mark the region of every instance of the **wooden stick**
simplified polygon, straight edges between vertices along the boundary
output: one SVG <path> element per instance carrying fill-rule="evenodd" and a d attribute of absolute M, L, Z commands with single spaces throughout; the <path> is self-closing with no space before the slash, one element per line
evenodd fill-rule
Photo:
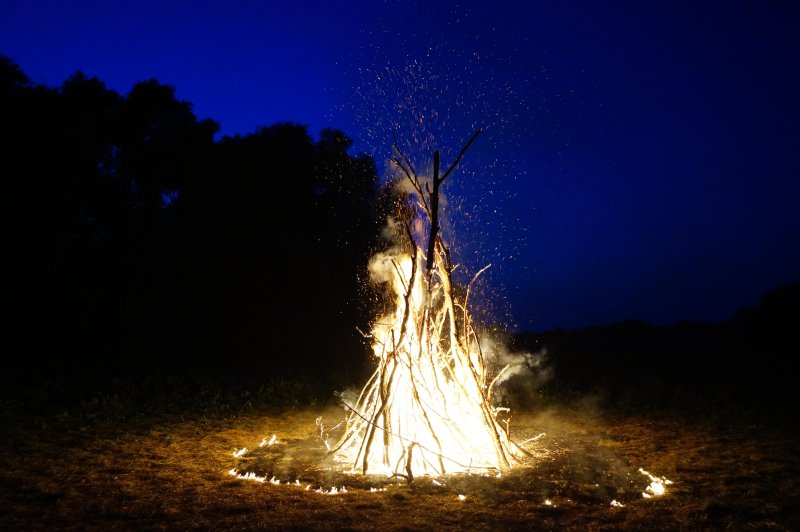
<path fill-rule="evenodd" d="M 453 163 L 444 174 L 441 179 L 442 182 L 452 173 L 455 168 L 460 162 L 468 149 L 471 145 L 477 138 L 482 131 L 480 127 L 473 135 L 469 141 L 464 146 L 456 159 Z"/>
<path fill-rule="evenodd" d="M 434 151 L 433 174 L 433 190 L 429 192 L 430 216 L 430 231 L 429 235 L 426 265 L 429 281 L 432 274 L 434 260 L 434 255 L 437 237 L 439 229 L 439 217 L 438 213 L 439 201 L 439 188 L 442 182 L 439 178 L 439 151 Z"/>

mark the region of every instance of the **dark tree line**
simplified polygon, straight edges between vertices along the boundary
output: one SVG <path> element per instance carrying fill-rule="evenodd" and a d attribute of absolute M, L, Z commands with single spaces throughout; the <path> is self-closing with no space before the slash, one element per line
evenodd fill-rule
<path fill-rule="evenodd" d="M 214 140 L 219 124 L 195 117 L 190 103 L 176 99 L 174 89 L 153 79 L 136 84 L 126 96 L 109 89 L 101 80 L 76 73 L 56 89 L 33 83 L 10 59 L 0 58 L 0 172 L 6 188 L 6 241 L 10 314 L 9 363 L 32 376 L 47 369 L 64 372 L 182 371 L 196 369 L 235 374 L 324 372 L 341 377 L 363 370 L 367 349 L 354 327 L 366 325 L 372 315 L 359 279 L 382 222 L 373 159 L 349 154 L 351 142 L 341 131 L 324 130 L 316 142 L 303 126 L 287 123 L 261 128 L 251 134 Z"/>
<path fill-rule="evenodd" d="M 669 326 L 654 326 L 637 320 L 575 330 L 558 329 L 539 334 L 525 333 L 514 338 L 518 348 L 534 351 L 546 348 L 555 378 L 545 384 L 544 390 L 555 395 L 597 393 L 614 402 L 632 402 L 632 406 L 666 406 L 683 403 L 699 408 L 709 401 L 717 406 L 721 400 L 730 405 L 767 403 L 770 410 L 795 412 L 799 393 L 794 369 L 800 348 L 797 329 L 800 312 L 800 283 L 782 286 L 765 294 L 757 307 L 740 308 L 731 319 L 722 323 L 682 322 Z"/>

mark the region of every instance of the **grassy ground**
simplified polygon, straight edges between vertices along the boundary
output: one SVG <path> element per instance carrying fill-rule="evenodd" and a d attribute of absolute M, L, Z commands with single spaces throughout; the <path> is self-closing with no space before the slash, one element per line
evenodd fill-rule
<path fill-rule="evenodd" d="M 299 405 L 278 410 L 252 400 L 238 409 L 214 409 L 182 413 L 172 410 L 154 414 L 88 418 L 67 412 L 43 416 L 5 414 L 0 449 L 0 530 L 57 529 L 251 529 L 555 529 L 770 529 L 800 529 L 800 451 L 790 429 L 777 429 L 759 422 L 697 417 L 691 420 L 672 415 L 616 413 L 581 404 L 515 414 L 513 421 L 518 440 L 545 432 L 535 445 L 536 459 L 499 478 L 472 476 L 446 477 L 440 486 L 425 478 L 410 484 L 349 476 L 323 468 L 317 459 L 321 454 L 315 419 L 320 416 L 331 424 L 344 415 L 340 409 Z M 638 471 L 639 467 L 674 481 L 664 496 L 645 499 L 641 494 L 650 481 Z M 280 485 L 240 479 L 228 474 L 232 468 L 282 480 Z M 277 435 L 277 444 L 233 457 L 233 451 L 242 447 L 257 448 L 260 440 Z M 313 490 L 345 486 L 348 493 L 320 494 Z M 382 487 L 386 491 L 370 492 L 370 487 Z"/>

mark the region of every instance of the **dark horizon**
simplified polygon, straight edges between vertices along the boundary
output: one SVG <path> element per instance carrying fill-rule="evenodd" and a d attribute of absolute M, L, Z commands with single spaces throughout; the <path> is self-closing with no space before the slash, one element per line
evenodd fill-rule
<path fill-rule="evenodd" d="M 482 140 L 473 148 L 451 190 L 462 206 L 450 212 L 462 261 L 471 271 L 491 262 L 486 278 L 497 319 L 518 330 L 547 330 L 637 320 L 663 325 L 684 321 L 726 322 L 741 307 L 756 306 L 764 293 L 800 279 L 800 139 L 793 130 L 800 111 L 800 74 L 796 28 L 800 11 L 790 2 L 756 6 L 736 2 L 722 9 L 689 3 L 672 6 L 575 5 L 495 8 L 472 2 L 455 7 L 390 2 L 350 9 L 314 2 L 284 9 L 247 6 L 224 10 L 186 5 L 121 7 L 55 3 L 48 8 L 9 3 L 0 8 L 0 51 L 12 58 L 33 81 L 55 87 L 78 69 L 125 95 L 137 81 L 153 78 L 175 87 L 177 98 L 193 103 L 196 116 L 220 121 L 220 136 L 252 133 L 256 127 L 287 120 L 307 124 L 312 135 L 329 126 L 354 137 L 351 155 L 366 151 L 382 167 L 392 131 L 424 134 L 412 155 L 424 166 L 432 147 L 451 155 L 476 125 L 488 128 Z M 408 125 L 426 110 L 439 112 L 420 127 Z"/>

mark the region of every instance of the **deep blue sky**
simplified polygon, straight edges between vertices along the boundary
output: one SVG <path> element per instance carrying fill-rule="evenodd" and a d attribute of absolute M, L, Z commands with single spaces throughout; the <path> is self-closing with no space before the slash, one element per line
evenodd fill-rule
<path fill-rule="evenodd" d="M 287 120 L 308 124 L 311 133 L 333 125 L 356 138 L 356 147 L 384 161 L 393 129 L 422 168 L 434 146 L 451 155 L 476 126 L 488 128 L 451 184 L 449 213 L 464 263 L 473 268 L 492 261 L 488 280 L 513 324 L 523 329 L 583 326 L 634 318 L 665 324 L 683 319 L 720 321 L 729 318 L 738 306 L 756 304 L 762 292 L 800 279 L 800 2 L 552 2 L 548 4 L 483 2 L 379 2 L 45 2 L 4 0 L 0 5 L 0 52 L 13 58 L 34 81 L 56 86 L 77 69 L 125 94 L 136 81 L 154 77 L 177 88 L 178 97 L 194 103 L 197 116 L 220 121 L 223 134 L 249 133 L 257 126 Z"/>

